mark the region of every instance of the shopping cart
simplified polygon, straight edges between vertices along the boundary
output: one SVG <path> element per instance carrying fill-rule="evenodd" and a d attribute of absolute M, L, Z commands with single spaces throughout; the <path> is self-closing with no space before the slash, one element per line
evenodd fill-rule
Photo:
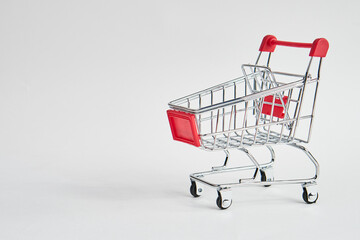
<path fill-rule="evenodd" d="M 263 38 L 260 48 L 260 52 L 254 65 L 248 64 L 242 65 L 243 76 L 170 102 L 167 113 L 174 140 L 184 142 L 209 151 L 224 150 L 226 157 L 223 165 L 210 170 L 191 174 L 190 178 L 191 182 L 190 193 L 195 197 L 199 197 L 203 191 L 201 184 L 216 188 L 218 193 L 216 204 L 221 209 L 227 209 L 232 203 L 231 188 L 240 186 L 259 185 L 267 186 L 275 184 L 301 184 L 303 191 L 302 197 L 305 202 L 309 204 L 317 202 L 318 194 L 316 187 L 316 181 L 319 175 L 319 164 L 310 152 L 300 144 L 309 143 L 313 119 L 317 92 L 319 84 L 322 58 L 326 56 L 329 45 L 327 39 L 319 38 L 312 43 L 304 43 L 280 41 L 270 34 Z M 308 178 L 275 180 L 273 174 L 273 166 L 275 155 L 272 145 L 285 144 L 301 150 L 305 153 L 315 167 L 315 176 Z M 304 48 L 310 48 L 310 59 L 304 75 L 272 71 L 269 66 L 271 55 L 277 45 Z M 238 179 L 234 182 L 220 183 L 215 183 L 205 179 L 210 175 L 239 171 L 251 171 L 251 177 Z M 229 149 L 237 149 L 245 153 L 252 162 L 252 166 L 228 167 Z M 255 145 L 266 146 L 271 155 L 271 161 L 261 165 L 246 148 Z M 317 68 L 311 70 L 311 64 L 317 60 Z M 306 98 L 311 103 L 303 104 Z M 264 52 L 269 53 L 263 58 Z M 312 71 L 317 77 L 311 76 Z M 260 61 L 266 63 L 261 65 Z"/>

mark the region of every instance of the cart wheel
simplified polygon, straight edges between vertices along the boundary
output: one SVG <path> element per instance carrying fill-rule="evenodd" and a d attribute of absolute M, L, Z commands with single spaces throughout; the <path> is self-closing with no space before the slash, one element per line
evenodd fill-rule
<path fill-rule="evenodd" d="M 232 199 L 227 195 L 232 195 L 227 193 L 229 192 L 225 193 L 227 194 L 222 194 L 219 190 L 218 192 L 218 196 L 216 200 L 216 203 L 219 208 L 223 210 L 224 210 L 230 207 L 232 203 Z"/>
<path fill-rule="evenodd" d="M 305 187 L 303 187 L 303 192 L 302 196 L 304 201 L 308 204 L 312 204 L 316 202 L 317 201 L 319 196 L 318 192 L 314 191 L 310 191 Z"/>
<path fill-rule="evenodd" d="M 269 168 L 265 170 L 260 170 L 261 180 L 261 182 L 269 182 L 274 181 L 273 173 L 272 172 L 272 168 Z M 269 187 L 272 185 L 264 185 L 264 187 Z"/>
<path fill-rule="evenodd" d="M 193 197 L 197 197 L 201 196 L 202 190 L 202 188 L 198 188 L 198 187 L 195 181 L 191 180 L 190 192 Z"/>

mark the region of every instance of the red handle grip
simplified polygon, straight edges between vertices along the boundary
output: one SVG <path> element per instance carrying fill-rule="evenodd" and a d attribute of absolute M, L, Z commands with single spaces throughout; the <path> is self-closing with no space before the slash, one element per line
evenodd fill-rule
<path fill-rule="evenodd" d="M 325 38 L 321 38 L 315 39 L 313 43 L 303 43 L 295 42 L 279 41 L 275 36 L 271 35 L 268 35 L 263 38 L 259 51 L 264 52 L 274 52 L 275 48 L 277 45 L 293 47 L 304 48 L 311 48 L 309 56 L 316 57 L 325 57 L 327 53 L 329 47 L 329 43 L 328 42 Z"/>

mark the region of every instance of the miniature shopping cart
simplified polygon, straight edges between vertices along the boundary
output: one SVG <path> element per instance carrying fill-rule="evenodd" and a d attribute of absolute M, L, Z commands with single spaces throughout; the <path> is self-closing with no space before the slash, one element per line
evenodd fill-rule
<path fill-rule="evenodd" d="M 319 164 L 310 152 L 300 144 L 309 142 L 314 113 L 317 92 L 319 84 L 322 58 L 326 56 L 329 45 L 327 39 L 319 38 L 312 43 L 304 43 L 280 41 L 270 34 L 263 38 L 255 65 L 246 64 L 242 66 L 243 76 L 170 102 L 169 105 L 171 109 L 167 113 L 174 140 L 184 142 L 209 151 L 223 150 L 226 155 L 224 164 L 219 167 L 214 167 L 209 171 L 195 173 L 190 175 L 191 184 L 190 191 L 194 197 L 199 197 L 203 190 L 201 186 L 203 184 L 217 189 L 218 195 L 216 202 L 219 209 L 227 209 L 232 204 L 231 189 L 239 186 L 260 185 L 267 186 L 275 184 L 300 184 L 303 189 L 302 199 L 308 204 L 315 203 L 319 197 L 316 188 L 316 181 L 319 175 Z M 305 153 L 315 167 L 315 175 L 310 178 L 279 180 L 273 178 L 273 166 L 275 155 L 272 145 L 285 144 L 301 150 Z M 272 71 L 269 66 L 271 55 L 277 45 L 304 48 L 310 48 L 310 59 L 304 75 Z M 209 175 L 239 171 L 251 171 L 251 177 L 237 179 L 236 182 L 217 183 L 207 180 Z M 228 167 L 229 149 L 237 149 L 245 153 L 254 164 L 249 166 L 233 167 Z M 272 160 L 261 165 L 247 148 L 256 145 L 265 146 L 270 152 Z M 318 67 L 311 68 L 312 64 Z"/>

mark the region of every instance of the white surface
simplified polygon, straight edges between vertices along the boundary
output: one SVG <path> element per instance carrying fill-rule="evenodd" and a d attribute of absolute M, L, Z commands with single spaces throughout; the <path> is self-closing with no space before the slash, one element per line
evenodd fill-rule
<path fill-rule="evenodd" d="M 358 128 L 352 127 L 360 118 L 358 99 L 360 83 L 357 75 L 359 47 L 359 1 L 254 1 L 74 1 L 2 1 L 0 6 L 0 239 L 287 239 L 352 239 L 359 234 L 358 227 L 360 223 L 359 186 Z M 320 198 L 316 206 L 302 203 L 300 186 L 237 189 L 234 193 L 232 207 L 225 211 L 218 210 L 215 204 L 216 191 L 208 189 L 200 199 L 193 199 L 188 192 L 188 173 L 219 165 L 223 158 L 222 154 L 210 154 L 172 140 L 165 112 L 170 100 L 241 75 L 240 64 L 254 62 L 261 39 L 265 34 L 273 34 L 280 39 L 309 42 L 318 37 L 326 37 L 330 43 L 329 53 L 324 61 L 312 142 L 307 146 L 320 162 L 321 170 L 319 189 Z M 291 169 L 288 174 L 308 171 L 289 161 L 288 157 L 301 161 L 303 155 L 280 148 L 278 171 Z M 285 67 L 299 66 L 303 59 L 288 61 Z"/>

